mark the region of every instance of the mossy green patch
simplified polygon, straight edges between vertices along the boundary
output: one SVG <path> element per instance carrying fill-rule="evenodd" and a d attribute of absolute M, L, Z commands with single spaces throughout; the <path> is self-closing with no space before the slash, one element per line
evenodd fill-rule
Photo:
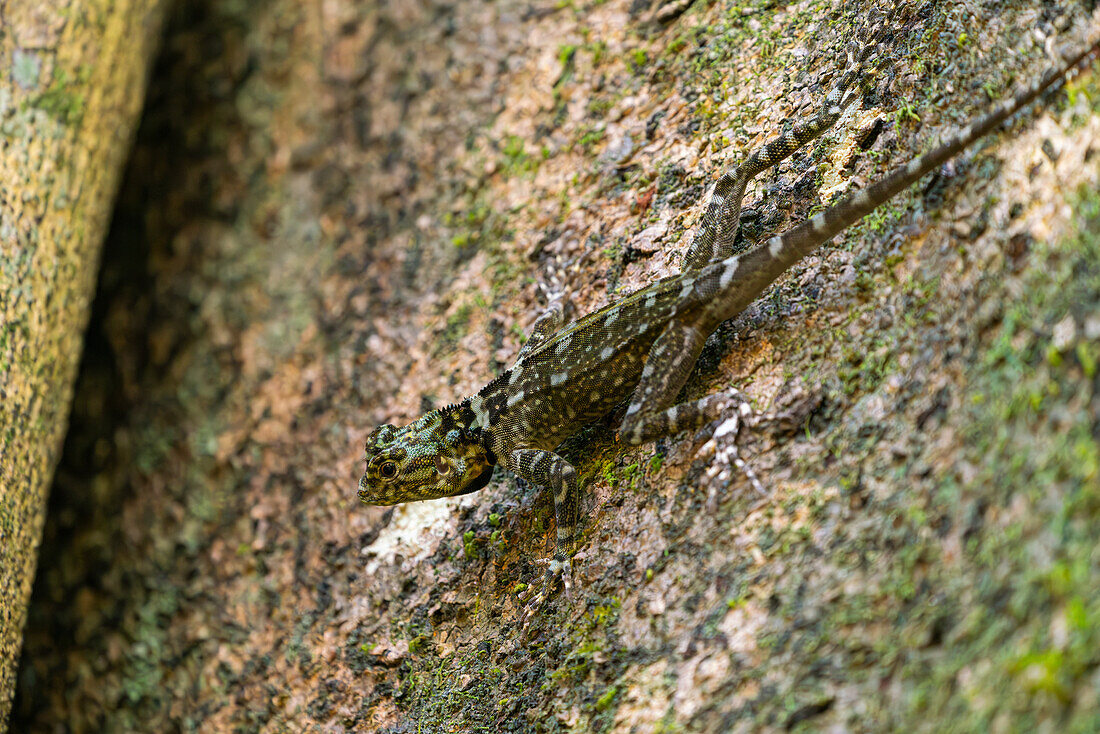
<path fill-rule="evenodd" d="M 501 147 L 501 152 L 504 157 L 504 172 L 510 176 L 531 174 L 538 169 L 541 157 L 529 155 L 526 151 L 524 139 L 520 136 L 512 135 L 506 138 Z"/>
<path fill-rule="evenodd" d="M 1013 716 L 1021 727 L 1052 716 L 1063 730 L 1086 730 L 1098 715 L 1096 697 L 1090 693 L 1100 661 L 1100 576 L 1094 562 L 1096 525 L 1100 518 L 1100 487 L 1095 437 L 1097 389 L 1088 358 L 1081 360 L 1073 348 L 1052 361 L 1048 337 L 1069 312 L 1084 320 L 1100 316 L 1100 196 L 1086 190 L 1076 205 L 1081 223 L 1078 236 L 1061 245 L 1042 248 L 1034 257 L 1044 265 L 1029 271 L 1021 296 L 1007 305 L 1000 328 L 971 372 L 967 392 L 982 399 L 961 401 L 968 414 L 963 433 L 974 476 L 962 485 L 944 482 L 940 494 L 970 526 L 963 572 L 940 576 L 941 592 L 965 600 L 964 618 L 951 634 L 950 653 L 922 673 L 926 682 L 910 700 L 913 720 L 930 715 L 954 721 L 960 728 L 984 727 L 999 714 Z M 1003 508 L 992 515 L 979 508 Z"/>
<path fill-rule="evenodd" d="M 63 69 L 56 72 L 50 86 L 35 99 L 34 106 L 46 112 L 66 126 L 75 126 L 79 124 L 84 112 L 85 97 L 82 90 L 91 73 L 87 67 L 83 67 L 74 79 Z"/>

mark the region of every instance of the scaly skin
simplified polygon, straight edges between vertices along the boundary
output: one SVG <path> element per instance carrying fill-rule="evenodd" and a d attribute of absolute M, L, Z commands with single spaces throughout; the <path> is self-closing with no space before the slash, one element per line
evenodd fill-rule
<path fill-rule="evenodd" d="M 872 54 L 883 31 L 876 25 L 863 48 L 849 49 L 847 68 L 835 84 L 818 116 L 771 142 L 718 180 L 700 230 L 685 258 L 683 272 L 658 281 L 566 326 L 560 305 L 541 316 L 515 363 L 478 392 L 400 429 L 386 424 L 370 434 L 366 446 L 366 468 L 357 492 L 363 503 L 383 505 L 466 494 L 486 486 L 498 462 L 527 481 L 552 488 L 557 522 L 557 548 L 535 607 L 547 597 L 557 576 L 562 575 L 568 593 L 578 502 L 575 470 L 553 450 L 561 441 L 629 399 L 619 434 L 632 445 L 700 426 L 720 416 L 733 400 L 724 392 L 690 403 L 674 404 L 709 334 L 723 322 L 737 315 L 793 264 L 996 127 L 1098 50 L 1098 40 L 943 143 L 790 231 L 742 255 L 731 257 L 744 189 L 752 177 L 774 165 L 830 128 L 856 96 L 860 81 L 871 75 Z"/>

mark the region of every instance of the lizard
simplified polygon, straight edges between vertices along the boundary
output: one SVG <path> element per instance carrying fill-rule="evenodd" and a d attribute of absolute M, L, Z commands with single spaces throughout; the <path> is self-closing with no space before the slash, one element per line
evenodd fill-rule
<path fill-rule="evenodd" d="M 827 131 L 855 99 L 862 79 L 869 73 L 882 24 L 867 34 L 868 42 L 847 48 L 848 62 L 815 118 L 797 124 L 721 175 L 713 189 L 698 232 L 685 255 L 681 272 L 661 279 L 566 325 L 564 305 L 556 302 L 538 318 L 513 364 L 473 395 L 424 415 L 403 428 L 384 423 L 368 435 L 365 447 L 365 468 L 358 485 L 358 499 L 369 505 L 387 505 L 468 494 L 487 486 L 498 463 L 530 483 L 552 490 L 556 522 L 556 544 L 534 607 L 542 605 L 559 577 L 569 595 L 579 500 L 577 472 L 555 449 L 567 437 L 628 401 L 618 434 L 628 444 L 636 445 L 708 424 L 731 406 L 731 394 L 722 391 L 688 403 L 675 402 L 710 334 L 724 322 L 738 315 L 794 264 L 996 128 L 1100 50 L 1098 38 L 936 146 L 794 227 L 741 254 L 733 255 L 742 198 L 749 181 Z"/>

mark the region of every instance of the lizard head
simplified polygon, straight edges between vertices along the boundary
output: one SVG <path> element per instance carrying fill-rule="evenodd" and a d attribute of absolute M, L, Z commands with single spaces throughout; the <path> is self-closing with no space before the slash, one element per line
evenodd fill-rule
<path fill-rule="evenodd" d="M 445 411 L 432 411 L 413 423 L 401 428 L 386 424 L 377 428 L 368 437 L 365 448 L 366 466 L 358 487 L 358 497 L 365 503 L 375 505 L 391 505 L 405 502 L 461 495 L 483 488 L 490 480 L 496 459 L 482 444 L 480 431 L 464 426 Z"/>

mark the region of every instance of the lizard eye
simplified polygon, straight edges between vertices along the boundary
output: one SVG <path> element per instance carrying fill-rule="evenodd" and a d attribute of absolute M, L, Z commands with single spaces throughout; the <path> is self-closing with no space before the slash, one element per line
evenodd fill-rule
<path fill-rule="evenodd" d="M 445 475 L 449 473 L 451 469 L 450 464 L 437 455 L 434 459 L 435 468 L 440 475 Z"/>
<path fill-rule="evenodd" d="M 384 479 L 391 479 L 395 477 L 397 473 L 397 467 L 395 463 L 391 461 L 387 461 L 380 466 L 379 471 L 381 475 Z"/>

